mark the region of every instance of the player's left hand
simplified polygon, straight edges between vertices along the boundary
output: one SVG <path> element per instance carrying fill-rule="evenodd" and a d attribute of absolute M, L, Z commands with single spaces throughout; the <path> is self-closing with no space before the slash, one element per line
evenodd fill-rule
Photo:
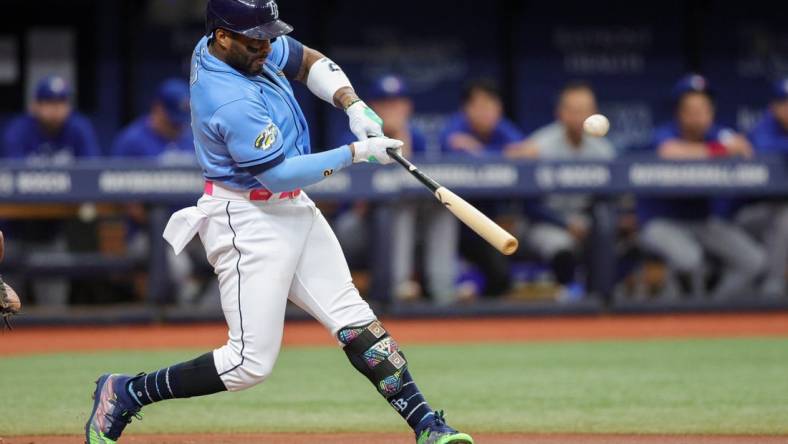
<path fill-rule="evenodd" d="M 358 100 L 345 110 L 349 118 L 349 124 L 351 132 L 361 141 L 365 140 L 370 137 L 374 137 L 383 136 L 383 120 L 369 107 L 362 101 Z"/>
<path fill-rule="evenodd" d="M 388 148 L 392 148 L 401 154 L 401 149 L 403 145 L 402 141 L 385 137 L 374 137 L 353 143 L 351 147 L 354 163 L 365 162 L 383 164 L 390 164 L 394 161 L 387 152 Z"/>

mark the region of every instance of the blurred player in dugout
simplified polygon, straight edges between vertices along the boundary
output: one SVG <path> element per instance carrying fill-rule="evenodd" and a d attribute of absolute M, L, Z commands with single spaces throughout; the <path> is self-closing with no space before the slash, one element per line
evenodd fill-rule
<path fill-rule="evenodd" d="M 762 241 L 767 253 L 767 263 L 766 272 L 760 290 L 761 294 L 769 298 L 777 298 L 786 296 L 786 267 L 788 263 L 788 205 L 783 197 L 775 199 L 760 199 L 756 202 L 750 202 L 738 211 L 735 219 L 737 224 Z M 778 156 L 788 160 L 788 77 L 774 82 L 771 101 L 762 118 L 750 132 L 749 137 L 758 155 Z"/>
<path fill-rule="evenodd" d="M 135 120 L 120 132 L 113 144 L 111 152 L 113 157 L 120 158 L 146 159 L 167 165 L 196 165 L 193 135 L 190 126 L 190 95 L 188 82 L 178 78 L 165 79 L 158 87 L 155 96 L 148 112 Z M 166 250 L 168 264 L 176 301 L 180 305 L 192 304 L 201 300 L 206 303 L 216 302 L 209 298 L 201 298 L 206 281 L 199 276 L 208 276 L 210 272 L 201 245 L 195 239 L 186 249 L 187 254 L 177 255 L 170 249 Z M 128 254 L 133 257 L 146 258 L 150 253 L 148 226 L 148 214 L 143 204 L 131 203 L 126 208 L 129 219 Z"/>
<path fill-rule="evenodd" d="M 421 237 L 423 248 L 422 262 L 427 291 L 435 303 L 446 304 L 454 302 L 458 263 L 458 221 L 438 203 L 433 201 L 414 201 L 400 200 L 390 205 L 393 243 L 391 266 L 393 294 L 401 300 L 413 300 L 423 296 L 422 288 L 414 274 L 415 270 L 417 238 Z M 426 141 L 424 136 L 411 122 L 414 106 L 405 80 L 398 75 L 387 74 L 373 82 L 366 95 L 369 106 L 382 118 L 384 135 L 404 141 L 403 152 L 404 156 L 423 155 L 426 151 Z M 337 234 L 345 247 L 358 253 L 369 245 L 358 236 L 365 213 L 366 203 L 357 203 L 352 210 L 344 213 L 337 220 Z"/>
<path fill-rule="evenodd" d="M 113 144 L 111 152 L 113 157 L 148 158 L 167 164 L 179 163 L 196 164 L 194 149 L 193 135 L 190 129 L 189 86 L 185 80 L 174 78 L 163 81 L 159 86 L 155 98 L 148 113 L 138 118 L 120 132 Z"/>
<path fill-rule="evenodd" d="M 539 258 L 550 266 L 555 279 L 559 286 L 559 298 L 575 299 L 582 296 L 584 289 L 576 283 L 578 261 L 583 255 L 583 248 L 591 229 L 591 216 L 592 196 L 579 194 L 551 194 L 544 199 L 526 201 L 525 212 L 530 223 L 526 231 L 524 243 L 537 254 Z M 505 152 L 506 157 L 518 159 L 531 159 L 553 161 L 594 160 L 609 161 L 616 155 L 613 145 L 605 137 L 593 137 L 586 134 L 583 128 L 584 120 L 597 112 L 596 98 L 590 84 L 576 81 L 568 83 L 559 93 L 555 111 L 556 121 L 537 130 L 521 143 L 510 146 Z"/>
<path fill-rule="evenodd" d="M 500 91 L 496 83 L 488 79 L 478 79 L 468 83 L 461 92 L 461 109 L 450 117 L 440 137 L 442 154 L 447 156 L 458 155 L 477 157 L 500 157 L 506 149 L 523 140 L 524 136 L 514 123 L 504 116 L 504 109 Z M 491 296 L 498 296 L 508 292 L 511 283 L 508 259 L 480 238 L 462 227 L 460 248 L 462 256 L 479 268 L 484 276 L 485 282 L 483 294 Z M 508 205 L 500 201 L 488 201 L 471 202 L 479 209 L 505 225 L 511 225 L 509 218 L 512 212 Z"/>
<path fill-rule="evenodd" d="M 76 159 L 98 157 L 101 153 L 94 128 L 86 117 L 74 110 L 72 103 L 73 89 L 63 77 L 53 75 L 43 78 L 37 83 L 29 112 L 14 119 L 7 125 L 2 138 L 2 157 L 8 159 L 18 159 L 41 165 L 62 165 L 70 163 Z M 8 251 L 13 255 L 39 255 L 42 259 L 54 253 L 67 251 L 67 239 L 64 233 L 64 225 L 61 221 L 49 220 L 9 223 L 8 230 L 15 234 L 10 241 Z M 36 303 L 42 305 L 66 305 L 69 294 L 69 282 L 62 278 L 39 277 L 31 282 L 32 290 Z"/>
<path fill-rule="evenodd" d="M 766 256 L 762 247 L 742 229 L 727 219 L 723 210 L 729 203 L 725 200 L 706 197 L 686 197 L 682 198 L 641 198 L 638 202 L 638 219 L 642 228 L 641 241 L 643 247 L 666 261 L 670 272 L 666 294 L 675 295 L 687 292 L 694 298 L 704 296 L 707 271 L 706 254 L 718 260 L 721 264 L 718 282 L 711 292 L 713 299 L 723 300 L 746 296 L 765 267 Z M 661 126 L 655 131 L 653 148 L 660 159 L 693 160 L 728 157 L 735 158 L 749 158 L 753 155 L 752 147 L 745 137 L 715 122 L 715 111 L 711 93 L 705 78 L 695 73 L 679 80 L 672 91 L 676 110 L 674 120 Z"/>
<path fill-rule="evenodd" d="M 65 79 L 59 76 L 48 76 L 39 81 L 28 113 L 18 117 L 9 123 L 3 135 L 3 158 L 24 159 L 31 161 L 39 161 L 46 164 L 66 164 L 78 158 L 99 157 L 101 153 L 94 128 L 87 118 L 74 110 L 71 102 L 72 96 L 72 89 Z"/>

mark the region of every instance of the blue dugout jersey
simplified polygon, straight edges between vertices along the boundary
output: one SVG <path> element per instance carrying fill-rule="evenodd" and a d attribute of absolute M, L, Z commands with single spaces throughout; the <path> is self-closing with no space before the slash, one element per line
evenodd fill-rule
<path fill-rule="evenodd" d="M 45 133 L 36 119 L 30 115 L 23 115 L 9 122 L 3 134 L 2 157 L 8 158 L 25 159 L 37 158 L 64 161 L 76 159 L 101 156 L 101 152 L 94 129 L 90 121 L 84 116 L 76 112 L 72 112 L 67 119 L 59 132 L 55 134 L 49 134 Z"/>
<path fill-rule="evenodd" d="M 170 153 L 180 153 L 193 155 L 194 151 L 193 136 L 189 128 L 185 128 L 177 139 L 173 140 L 166 139 L 155 131 L 150 124 L 150 117 L 146 115 L 139 118 L 123 129 L 114 142 L 111 153 L 114 157 L 141 157 L 156 158 L 165 157 Z"/>
<path fill-rule="evenodd" d="M 523 140 L 525 136 L 517 127 L 514 123 L 503 117 L 496 126 L 488 140 L 482 140 L 472 129 L 464 112 L 457 112 L 450 117 L 440 137 L 441 145 L 441 150 L 445 153 L 458 152 L 449 146 L 449 139 L 453 134 L 460 133 L 468 134 L 478 138 L 488 149 L 483 154 L 500 155 L 506 145 Z"/>
<path fill-rule="evenodd" d="M 772 153 L 784 155 L 788 154 L 788 130 L 780 124 L 771 111 L 767 111 L 763 117 L 753 129 L 749 137 L 755 149 L 758 154 L 772 154 Z"/>

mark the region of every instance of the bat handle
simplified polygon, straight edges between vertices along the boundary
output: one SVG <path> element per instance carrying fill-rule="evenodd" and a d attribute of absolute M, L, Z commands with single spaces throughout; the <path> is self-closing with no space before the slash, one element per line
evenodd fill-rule
<path fill-rule="evenodd" d="M 410 170 L 413 166 L 411 162 L 410 162 L 405 158 L 394 148 L 387 148 L 386 151 L 390 157 L 400 164 L 406 168 Z"/>
<path fill-rule="evenodd" d="M 391 157 L 402 166 L 414 177 L 418 180 L 432 192 L 434 193 L 441 185 L 421 171 L 407 159 L 400 154 L 395 148 L 387 148 L 386 150 L 390 157 Z"/>

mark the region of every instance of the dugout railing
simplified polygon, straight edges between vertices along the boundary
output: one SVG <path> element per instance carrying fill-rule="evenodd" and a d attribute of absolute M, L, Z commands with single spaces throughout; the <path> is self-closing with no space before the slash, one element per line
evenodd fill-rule
<path fill-rule="evenodd" d="M 492 301 L 466 306 L 437 307 L 425 304 L 399 304 L 392 300 L 388 259 L 392 240 L 388 233 L 387 202 L 407 197 L 413 199 L 432 199 L 428 192 L 406 172 L 398 168 L 355 167 L 338 173 L 306 191 L 313 199 L 343 202 L 364 199 L 373 204 L 374 245 L 371 298 L 389 314 L 407 316 L 427 315 L 431 316 L 473 314 L 495 315 L 521 313 L 545 314 L 558 313 L 591 313 L 609 310 L 627 311 L 704 310 L 711 308 L 725 310 L 786 308 L 786 300 L 763 301 L 755 297 L 729 302 L 640 303 L 612 299 L 617 258 L 609 252 L 615 240 L 614 200 L 621 195 L 674 197 L 699 196 L 747 198 L 788 198 L 788 179 L 782 158 L 760 158 L 744 161 L 723 160 L 688 162 L 673 162 L 644 157 L 622 159 L 610 162 L 513 162 L 495 158 L 474 159 L 462 158 L 444 159 L 439 162 L 417 160 L 425 171 L 445 186 L 470 199 L 514 200 L 544 196 L 548 193 L 582 193 L 594 196 L 594 219 L 589 266 L 593 268 L 589 291 L 594 297 L 570 304 L 537 303 L 525 304 L 506 301 Z M 61 168 L 4 161 L 0 168 L 0 205 L 26 204 L 33 205 L 142 202 L 150 205 L 150 255 L 141 265 L 122 257 L 110 257 L 89 253 L 75 253 L 53 257 L 49 260 L 4 263 L 0 270 L 35 275 L 87 276 L 123 272 L 142 265 L 148 272 L 146 307 L 127 310 L 130 318 L 137 319 L 198 319 L 200 315 L 167 307 L 167 263 L 164 252 L 167 245 L 160 235 L 173 207 L 193 205 L 202 192 L 203 180 L 196 165 L 167 166 L 147 161 L 103 160 L 82 162 Z M 53 323 L 61 320 L 58 313 L 48 312 L 41 318 Z M 89 310 L 81 318 L 92 320 Z M 26 322 L 36 322 L 36 316 L 30 316 Z"/>

